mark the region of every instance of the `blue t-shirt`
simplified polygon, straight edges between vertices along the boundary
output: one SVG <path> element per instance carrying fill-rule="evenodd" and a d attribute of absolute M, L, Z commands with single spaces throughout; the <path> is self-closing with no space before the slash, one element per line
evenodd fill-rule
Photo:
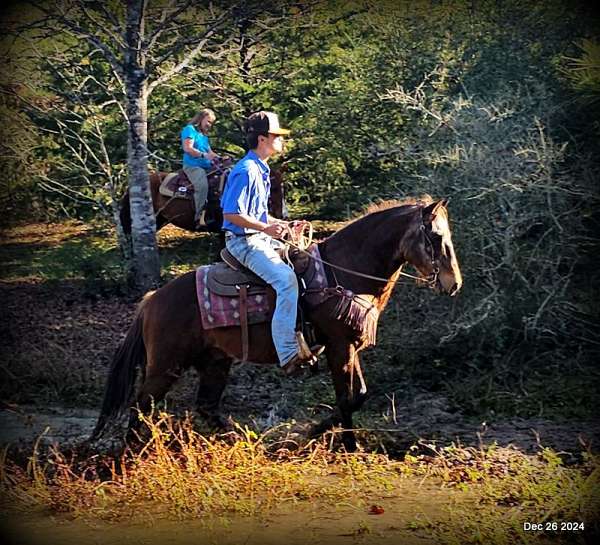
<path fill-rule="evenodd" d="M 211 151 L 208 136 L 197 130 L 192 124 L 188 124 L 183 129 L 181 133 L 181 138 L 182 146 L 185 139 L 190 138 L 193 140 L 193 147 L 200 152 L 207 152 Z M 211 162 L 209 159 L 198 157 L 193 157 L 184 151 L 183 156 L 183 167 L 201 167 L 207 170 L 211 168 Z"/>
<path fill-rule="evenodd" d="M 268 223 L 268 201 L 270 193 L 270 170 L 267 164 L 260 160 L 255 151 L 250 150 L 233 168 L 229 174 L 221 200 L 221 204 L 224 214 L 244 214 L 256 220 Z M 250 229 L 244 229 L 224 219 L 222 229 L 239 235 L 256 232 Z"/>

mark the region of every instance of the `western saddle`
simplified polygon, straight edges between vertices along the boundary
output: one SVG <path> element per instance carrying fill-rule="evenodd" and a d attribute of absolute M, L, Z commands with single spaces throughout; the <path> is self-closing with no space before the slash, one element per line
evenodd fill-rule
<path fill-rule="evenodd" d="M 222 261 L 213 265 L 208 272 L 207 287 L 211 292 L 228 297 L 239 297 L 240 321 L 242 343 L 243 361 L 247 360 L 249 348 L 248 313 L 247 299 L 249 295 L 265 294 L 269 299 L 269 293 L 273 293 L 268 284 L 264 280 L 248 269 L 233 256 L 225 247 L 220 254 Z M 314 351 L 309 348 L 309 342 L 311 346 L 316 345 L 315 335 L 311 324 L 304 319 L 304 312 L 298 300 L 300 329 L 297 333 L 297 338 L 301 355 L 309 362 L 312 371 L 316 372 L 317 357 L 313 355 Z M 290 256 L 296 275 L 301 276 L 307 269 L 310 258 L 298 252 Z M 274 297 L 271 296 L 274 305 Z"/>

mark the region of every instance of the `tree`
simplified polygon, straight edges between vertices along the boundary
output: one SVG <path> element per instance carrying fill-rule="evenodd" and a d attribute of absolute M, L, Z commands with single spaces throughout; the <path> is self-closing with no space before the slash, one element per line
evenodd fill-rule
<path fill-rule="evenodd" d="M 224 9 L 207 2 L 202 4 L 182 0 L 150 6 L 147 0 L 130 0 L 126 3 L 73 0 L 67 2 L 30 3 L 40 15 L 19 29 L 20 35 L 29 41 L 49 71 L 49 81 L 55 82 L 50 88 L 61 97 L 72 110 L 66 117 L 71 123 L 57 118 L 52 129 L 61 135 L 63 142 L 79 142 L 78 147 L 85 152 L 85 159 L 97 156 L 87 140 L 89 133 L 80 129 L 88 122 L 91 128 L 109 108 L 116 109 L 126 123 L 126 165 L 132 217 L 131 264 L 135 285 L 142 290 L 158 285 L 160 270 L 155 233 L 155 221 L 150 198 L 148 168 L 148 100 L 153 91 L 174 77 L 195 66 L 202 57 L 210 57 L 213 61 L 226 53 L 229 42 L 228 28 L 236 19 L 240 4 L 229 3 Z M 110 167 L 110 158 L 105 156 L 102 160 L 106 169 Z"/>
<path fill-rule="evenodd" d="M 151 155 L 148 142 L 148 121 L 149 99 L 153 92 L 175 81 L 176 93 L 183 92 L 193 97 L 198 96 L 198 86 L 212 89 L 217 97 L 231 97 L 232 93 L 222 87 L 232 81 L 226 73 L 232 70 L 231 60 L 236 59 L 238 89 L 246 90 L 230 111 L 232 119 L 248 113 L 251 108 L 265 106 L 264 102 L 250 99 L 257 94 L 250 90 L 248 74 L 252 60 L 264 54 L 266 48 L 258 42 L 269 37 L 287 19 L 296 19 L 315 2 L 300 3 L 284 1 L 266 7 L 260 2 L 195 2 L 191 0 L 174 0 L 170 2 L 151 2 L 147 0 L 130 0 L 126 3 L 85 0 L 33 2 L 36 16 L 15 33 L 27 40 L 44 68 L 44 87 L 49 94 L 60 97 L 62 108 L 49 112 L 55 117 L 41 122 L 63 148 L 71 163 L 63 162 L 60 171 L 65 172 L 76 165 L 80 178 L 102 175 L 111 194 L 113 216 L 117 222 L 116 205 L 121 170 L 127 171 L 132 219 L 132 238 L 122 244 L 125 255 L 131 254 L 131 265 L 135 284 L 145 290 L 158 284 L 160 271 L 155 233 L 155 222 L 149 194 L 148 160 Z M 66 194 L 75 195 L 72 188 L 54 177 L 46 177 L 45 184 Z M 119 116 L 127 128 L 122 145 L 116 143 L 114 133 L 120 134 Z M 91 195 L 93 182 L 78 197 L 101 203 Z M 126 163 L 122 170 L 115 158 Z M 98 149 L 90 145 L 90 137 Z M 172 99 L 171 104 L 182 104 Z"/>

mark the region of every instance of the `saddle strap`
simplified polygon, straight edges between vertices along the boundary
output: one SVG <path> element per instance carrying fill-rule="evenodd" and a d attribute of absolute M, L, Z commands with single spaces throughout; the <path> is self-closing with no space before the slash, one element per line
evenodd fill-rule
<path fill-rule="evenodd" d="M 240 305 L 240 324 L 241 330 L 242 352 L 242 361 L 246 362 L 248 360 L 249 346 L 248 316 L 248 310 L 247 297 L 248 293 L 247 289 L 247 285 L 243 284 L 239 286 L 240 299 L 239 297 Z"/>

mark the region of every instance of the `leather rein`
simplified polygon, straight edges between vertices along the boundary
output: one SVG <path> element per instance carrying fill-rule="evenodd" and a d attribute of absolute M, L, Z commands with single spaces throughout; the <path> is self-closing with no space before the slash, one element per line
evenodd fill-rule
<path fill-rule="evenodd" d="M 402 276 L 417 280 L 421 282 L 425 281 L 430 286 L 434 285 L 437 281 L 440 269 L 437 257 L 436 259 L 433 243 L 423 222 L 419 228 L 423 235 L 427 243 L 429 249 L 431 262 L 433 269 L 432 273 L 426 278 L 413 275 L 404 272 L 400 270 L 399 273 Z M 367 274 L 340 266 L 323 259 L 315 257 L 304 249 L 287 239 L 284 243 L 305 254 L 315 261 L 321 262 L 333 269 L 339 270 L 351 275 L 381 282 L 388 283 L 390 279 Z M 335 276 L 335 272 L 332 270 L 334 278 L 339 288 L 339 284 Z M 291 239 L 292 231 L 288 226 L 288 232 Z M 312 224 L 310 227 L 310 237 L 312 240 Z"/>

